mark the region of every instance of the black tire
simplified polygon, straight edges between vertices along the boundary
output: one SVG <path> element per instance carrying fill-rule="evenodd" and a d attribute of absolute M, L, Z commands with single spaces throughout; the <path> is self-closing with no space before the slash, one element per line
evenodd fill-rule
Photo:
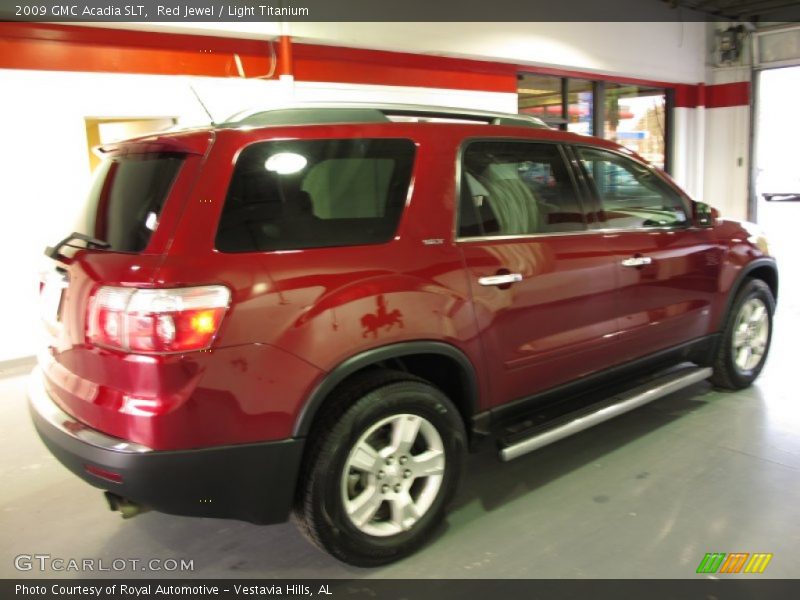
<path fill-rule="evenodd" d="M 359 377 L 333 396 L 312 430 L 299 486 L 294 516 L 302 532 L 316 545 L 344 562 L 357 566 L 377 566 L 397 560 L 412 553 L 429 539 L 443 518 L 447 505 L 454 495 L 463 467 L 466 436 L 462 419 L 457 409 L 441 391 L 424 380 L 396 371 L 376 370 Z M 386 419 L 419 419 L 430 436 L 432 424 L 442 446 L 435 452 L 443 455 L 443 472 L 439 478 L 433 475 L 435 491 L 427 494 L 428 507 L 409 528 L 389 535 L 365 533 L 364 528 L 393 527 L 392 516 L 395 503 L 382 496 L 375 501 L 382 503 L 376 514 L 359 527 L 348 515 L 345 505 L 348 485 L 343 479 L 346 466 L 356 445 L 363 447 L 362 437 Z M 394 469 L 390 475 L 365 471 L 361 474 L 347 466 L 348 482 L 355 478 L 364 481 L 362 493 L 385 488 L 387 483 L 402 483 L 399 462 L 403 457 L 409 464 L 417 459 L 409 448 L 408 456 L 390 458 L 398 463 L 385 469 Z M 429 477 L 412 475 L 408 484 L 413 487 L 418 480 L 424 490 Z M 384 426 L 391 429 L 395 420 Z M 380 427 L 375 435 L 383 435 Z M 409 498 L 414 490 L 408 489 Z"/>
<path fill-rule="evenodd" d="M 732 390 L 747 388 L 759 375 L 765 363 L 771 342 L 773 326 L 773 316 L 775 308 L 775 300 L 769 287 L 764 281 L 757 279 L 748 279 L 740 288 L 725 319 L 725 323 L 715 352 L 713 364 L 714 372 L 710 380 L 716 387 Z M 762 353 L 754 365 L 737 365 L 737 356 L 735 335 L 741 326 L 743 311 L 748 303 L 764 306 L 767 326 L 766 342 Z"/>

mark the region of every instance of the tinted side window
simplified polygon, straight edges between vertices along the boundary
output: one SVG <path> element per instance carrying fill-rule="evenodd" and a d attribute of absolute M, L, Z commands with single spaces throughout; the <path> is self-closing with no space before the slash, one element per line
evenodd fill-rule
<path fill-rule="evenodd" d="M 461 237 L 517 235 L 575 231 L 585 229 L 584 216 L 577 198 L 572 180 L 558 147 L 552 144 L 489 141 L 471 143 L 464 153 L 462 161 L 462 175 L 458 230 Z"/>
<path fill-rule="evenodd" d="M 688 223 L 685 207 L 680 196 L 652 170 L 631 159 L 614 153 L 592 148 L 577 148 L 578 154 L 586 170 L 593 180 L 603 209 L 603 215 L 608 226 L 614 228 L 639 228 L 673 226 L 681 226 Z"/>
<path fill-rule="evenodd" d="M 394 236 L 407 196 L 413 163 L 414 145 L 410 140 L 384 139 L 346 139 L 340 140 L 272 141 L 249 145 L 238 157 L 215 239 L 218 250 L 229 252 L 265 251 L 383 243 Z"/>

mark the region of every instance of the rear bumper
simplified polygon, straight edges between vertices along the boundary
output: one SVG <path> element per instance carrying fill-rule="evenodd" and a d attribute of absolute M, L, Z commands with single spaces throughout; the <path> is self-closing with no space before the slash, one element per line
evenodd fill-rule
<path fill-rule="evenodd" d="M 37 368 L 31 376 L 28 393 L 31 415 L 38 434 L 55 457 L 70 470 L 90 484 L 161 512 L 179 515 L 238 519 L 260 524 L 283 522 L 288 518 L 292 505 L 305 440 L 298 439 L 187 450 L 155 451 L 144 446 L 109 436 L 86 426 L 65 413 L 53 402 L 44 386 L 41 373 Z"/>

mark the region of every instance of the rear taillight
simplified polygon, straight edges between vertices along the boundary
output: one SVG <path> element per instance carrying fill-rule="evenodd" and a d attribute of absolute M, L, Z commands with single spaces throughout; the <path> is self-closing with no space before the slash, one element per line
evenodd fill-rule
<path fill-rule="evenodd" d="M 230 291 L 226 286 L 209 286 L 163 289 L 146 289 L 115 287 L 99 287 L 90 300 L 87 323 L 87 336 L 90 342 L 97 345 L 136 353 L 157 354 L 201 350 L 209 347 L 218 331 L 230 301 Z"/>

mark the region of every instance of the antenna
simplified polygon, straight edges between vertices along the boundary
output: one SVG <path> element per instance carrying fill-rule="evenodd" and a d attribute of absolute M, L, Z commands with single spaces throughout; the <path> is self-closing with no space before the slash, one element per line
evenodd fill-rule
<path fill-rule="evenodd" d="M 212 115 L 191 82 L 191 80 L 188 85 L 190 89 L 203 109 L 208 116 L 210 121 L 211 126 L 217 126 Z"/>

